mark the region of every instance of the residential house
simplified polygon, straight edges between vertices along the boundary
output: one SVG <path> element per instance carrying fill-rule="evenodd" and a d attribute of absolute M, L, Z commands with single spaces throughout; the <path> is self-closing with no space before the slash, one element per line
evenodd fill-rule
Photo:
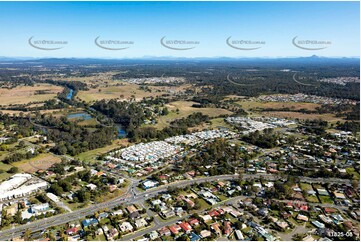
<path fill-rule="evenodd" d="M 192 228 L 188 222 L 181 222 L 179 225 L 185 233 L 190 233 L 192 230 Z"/>
<path fill-rule="evenodd" d="M 133 205 L 131 205 L 126 208 L 126 209 L 128 213 L 130 218 L 134 219 L 140 217 L 140 215 L 138 209 Z"/>
<path fill-rule="evenodd" d="M 86 219 L 82 221 L 82 226 L 85 228 L 89 226 L 93 226 L 99 223 L 98 222 L 95 218 L 89 218 L 91 219 Z"/>
<path fill-rule="evenodd" d="M 231 222 L 227 221 L 225 221 L 224 224 L 224 234 L 227 236 L 229 236 L 232 232 Z"/>
<path fill-rule="evenodd" d="M 180 231 L 182 229 L 178 224 L 174 224 L 176 225 L 169 226 L 169 230 L 170 230 L 172 234 L 177 235 Z"/>
<path fill-rule="evenodd" d="M 148 225 L 147 221 L 143 218 L 135 220 L 135 224 L 136 228 L 139 228 L 144 227 Z"/>
<path fill-rule="evenodd" d="M 206 238 L 211 236 L 211 231 L 207 230 L 203 230 L 200 232 L 200 235 L 202 238 Z"/>
<path fill-rule="evenodd" d="M 296 218 L 298 220 L 300 220 L 306 222 L 308 221 L 308 217 L 304 215 L 300 214 L 298 214 Z"/>
<path fill-rule="evenodd" d="M 134 227 L 128 222 L 123 222 L 119 227 L 122 232 L 124 232 L 133 231 Z"/>
<path fill-rule="evenodd" d="M 149 234 L 150 241 L 151 240 L 156 240 L 159 236 L 159 235 L 157 231 L 151 231 Z"/>
<path fill-rule="evenodd" d="M 218 223 L 213 223 L 212 225 L 211 223 L 211 228 L 218 237 L 222 236 L 222 233 Z"/>
<path fill-rule="evenodd" d="M 167 227 L 164 227 L 158 230 L 159 233 L 159 236 L 170 236 L 171 234 L 170 228 L 169 230 Z"/>

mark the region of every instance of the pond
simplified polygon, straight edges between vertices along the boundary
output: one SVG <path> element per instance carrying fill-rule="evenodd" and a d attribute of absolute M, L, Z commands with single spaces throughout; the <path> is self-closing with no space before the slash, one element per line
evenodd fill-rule
<path fill-rule="evenodd" d="M 69 89 L 69 93 L 68 93 L 66 98 L 69 100 L 71 100 L 73 96 L 74 90 L 73 89 Z"/>
<path fill-rule="evenodd" d="M 81 113 L 75 113 L 69 114 L 68 113 L 67 118 L 72 119 L 74 118 L 79 119 L 88 120 L 92 119 L 92 116 L 89 114 L 85 112 Z"/>
<path fill-rule="evenodd" d="M 117 132 L 118 130 L 118 136 L 116 137 L 120 138 L 123 138 L 127 136 L 127 134 L 122 125 L 118 124 L 116 124 Z"/>

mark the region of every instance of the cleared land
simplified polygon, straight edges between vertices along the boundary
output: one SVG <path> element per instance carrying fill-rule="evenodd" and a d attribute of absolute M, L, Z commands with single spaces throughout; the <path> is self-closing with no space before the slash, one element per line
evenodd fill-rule
<path fill-rule="evenodd" d="M 269 102 L 249 101 L 240 101 L 236 104 L 240 104 L 243 108 L 248 110 L 250 109 L 263 108 L 267 109 L 268 108 L 279 109 L 284 108 L 288 108 L 292 110 L 297 110 L 304 109 L 312 111 L 321 106 L 320 104 L 311 103 L 293 102 Z"/>
<path fill-rule="evenodd" d="M 12 163 L 12 165 L 17 167 L 25 172 L 29 173 L 33 173 L 39 170 L 45 170 L 52 166 L 53 164 L 61 162 L 61 158 L 56 156 L 52 154 L 47 153 L 45 154 L 41 154 L 33 158 L 16 162 Z"/>
<path fill-rule="evenodd" d="M 21 104 L 26 104 L 30 102 L 43 102 L 53 98 L 64 89 L 62 87 L 48 84 L 37 84 L 33 86 L 17 86 L 16 88 L 10 89 L 0 88 L 0 105 Z"/>
<path fill-rule="evenodd" d="M 276 111 L 274 112 L 262 112 L 262 114 L 275 117 L 283 118 L 298 119 L 302 120 L 311 119 L 320 119 L 325 120 L 330 122 L 335 123 L 338 121 L 343 122 L 341 121 L 345 121 L 343 119 L 332 114 L 309 114 L 297 112 L 282 112 Z"/>
<path fill-rule="evenodd" d="M 89 162 L 95 162 L 97 157 L 110 151 L 114 149 L 119 148 L 122 146 L 127 146 L 131 144 L 131 143 L 128 142 L 127 139 L 120 139 L 113 141 L 114 142 L 110 145 L 105 147 L 92 150 L 84 152 L 76 156 L 79 160 L 83 160 Z"/>
<path fill-rule="evenodd" d="M 6 164 L 2 162 L 0 162 L 0 171 L 1 169 L 0 176 L 0 181 L 4 180 L 11 176 L 12 174 L 6 172 L 12 167 L 13 167 L 13 166 Z"/>
<path fill-rule="evenodd" d="M 0 108 L 0 112 L 4 113 L 2 114 L 7 114 L 15 116 L 17 116 L 21 113 L 23 113 L 23 115 L 26 115 L 33 112 L 29 112 L 14 110 L 1 110 Z M 54 114 L 62 112 L 62 110 L 60 109 L 51 109 L 47 110 L 40 110 L 39 112 L 42 114 Z"/>
<path fill-rule="evenodd" d="M 138 85 L 134 84 L 126 84 L 117 86 L 115 85 L 111 86 L 94 88 L 86 91 L 80 91 L 77 96 L 80 99 L 87 102 L 92 102 L 97 100 L 108 99 L 120 99 L 129 100 L 134 96 L 136 100 L 140 100 L 144 97 L 149 97 L 153 96 L 153 97 L 162 95 L 165 92 L 147 92 L 143 90 L 140 90 Z"/>
<path fill-rule="evenodd" d="M 193 104 L 197 104 L 196 102 L 188 101 L 176 101 L 166 105 L 168 109 L 170 112 L 168 115 L 160 117 L 158 123 L 155 127 L 160 129 L 169 126 L 170 122 L 174 120 L 186 117 L 191 114 L 197 112 L 201 112 L 202 114 L 207 115 L 211 117 L 216 117 L 220 115 L 229 115 L 233 113 L 229 111 L 224 109 L 218 108 L 198 108 L 192 107 Z M 177 108 L 180 111 L 176 112 Z"/>

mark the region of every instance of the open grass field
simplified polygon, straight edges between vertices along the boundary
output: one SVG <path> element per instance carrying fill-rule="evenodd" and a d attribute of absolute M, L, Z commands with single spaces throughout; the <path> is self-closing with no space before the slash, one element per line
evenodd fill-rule
<path fill-rule="evenodd" d="M 263 102 L 252 100 L 248 100 L 244 101 L 240 101 L 236 103 L 240 105 L 244 109 L 253 115 L 258 114 L 266 116 L 270 116 L 274 117 L 292 119 L 298 119 L 302 120 L 311 119 L 322 119 L 332 123 L 340 122 L 345 121 L 341 117 L 337 117 L 333 114 L 328 113 L 326 114 L 309 114 L 298 112 L 299 110 L 303 109 L 311 111 L 314 111 L 316 108 L 322 106 L 319 104 L 310 103 L 286 102 Z M 288 108 L 295 111 L 272 111 L 258 112 L 254 109 L 258 108 L 270 108 L 277 109 Z M 249 110 L 253 109 L 253 111 Z"/>
<path fill-rule="evenodd" d="M 8 171 L 12 166 L 4 163 L 2 162 L 0 162 L 0 170 L 4 171 Z"/>
<path fill-rule="evenodd" d="M 97 124 L 97 123 L 96 119 L 92 118 L 94 119 L 85 120 L 78 122 L 78 125 L 83 126 L 96 126 Z"/>
<path fill-rule="evenodd" d="M 116 139 L 118 140 L 114 140 L 112 144 L 108 146 L 101 148 L 96 149 L 84 152 L 76 156 L 79 160 L 90 162 L 95 162 L 96 160 L 96 156 L 98 156 L 106 153 L 116 148 L 120 148 L 122 146 L 126 146 L 132 144 L 128 142 L 127 139 Z"/>
<path fill-rule="evenodd" d="M 240 101 L 236 103 L 240 105 L 241 105 L 244 109 L 250 110 L 248 109 L 262 108 L 271 108 L 278 109 L 285 108 L 289 108 L 293 110 L 298 110 L 303 109 L 310 110 L 314 110 L 322 105 L 313 103 L 291 102 L 263 102 L 252 100 L 248 100 L 244 101 Z"/>
<path fill-rule="evenodd" d="M 192 132 L 196 132 L 200 130 L 211 129 L 215 129 L 219 127 L 222 127 L 232 129 L 232 126 L 225 122 L 224 119 L 225 118 L 215 118 L 210 120 L 211 124 L 205 123 L 202 124 L 195 127 L 190 128 L 188 129 Z"/>
<path fill-rule="evenodd" d="M 0 176 L 0 181 L 2 181 L 10 177 L 12 174 L 7 173 L 8 170 L 12 167 L 13 167 L 13 166 L 6 164 L 2 162 L 0 162 L 0 171 L 1 169 Z"/>
<path fill-rule="evenodd" d="M 37 84 L 33 86 L 18 86 L 12 89 L 8 89 L 0 88 L 0 104 L 4 105 L 15 104 L 26 104 L 30 102 L 42 102 L 54 98 L 57 94 L 63 90 L 63 88 L 58 86 L 47 84 Z M 43 94 L 35 94 L 39 91 L 46 92 Z"/>
<path fill-rule="evenodd" d="M 16 162 L 15 161 L 12 165 L 17 167 L 23 171 L 29 173 L 33 173 L 39 170 L 45 170 L 52 166 L 53 164 L 61 162 L 61 158 L 58 157 L 52 154 L 46 153 L 37 156 L 33 158 Z"/>
<path fill-rule="evenodd" d="M 278 112 L 262 112 L 262 114 L 275 117 L 281 118 L 298 119 L 302 120 L 311 119 L 321 119 L 332 123 L 336 123 L 338 121 L 343 122 L 341 121 L 345 121 L 343 119 L 332 114 L 308 114 L 297 112 L 280 112 L 276 111 Z"/>
<path fill-rule="evenodd" d="M 12 176 L 12 174 L 5 172 L 1 173 L 0 174 L 0 182 L 5 180 L 11 176 Z"/>
<path fill-rule="evenodd" d="M 21 113 L 23 113 L 23 115 L 26 115 L 32 112 L 27 112 L 15 110 L 1 110 L 0 108 L 0 112 L 2 112 L 4 114 L 8 114 L 13 116 L 17 116 Z M 50 109 L 48 110 L 40 110 L 39 112 L 42 114 L 52 114 L 54 115 L 52 116 L 57 116 L 53 114 L 57 114 L 58 114 L 62 112 L 61 109 Z"/>
<path fill-rule="evenodd" d="M 167 93 L 163 91 L 157 92 L 156 91 L 148 92 L 139 89 L 139 85 L 126 83 L 121 83 L 125 85 L 112 85 L 102 86 L 85 91 L 79 91 L 77 97 L 81 100 L 88 102 L 92 102 L 98 100 L 107 99 L 105 100 L 112 99 L 129 100 L 134 96 L 136 100 L 140 100 L 144 97 L 155 97 Z"/>
<path fill-rule="evenodd" d="M 225 115 L 223 114 L 229 115 L 233 113 L 229 111 L 224 109 L 216 108 L 196 108 L 192 107 L 192 105 L 197 103 L 190 101 L 175 101 L 177 102 L 168 103 L 170 104 L 166 105 L 169 111 L 170 111 L 168 115 L 159 117 L 159 119 L 157 125 L 155 125 L 156 128 L 161 129 L 165 127 L 169 126 L 170 122 L 174 121 L 174 120 L 189 116 L 191 114 L 196 112 L 200 112 L 211 117 L 216 117 L 220 115 Z M 222 123 L 222 120 L 215 120 L 214 125 L 212 122 L 212 126 L 218 126 L 217 123 Z M 179 112 L 175 112 L 178 108 Z"/>

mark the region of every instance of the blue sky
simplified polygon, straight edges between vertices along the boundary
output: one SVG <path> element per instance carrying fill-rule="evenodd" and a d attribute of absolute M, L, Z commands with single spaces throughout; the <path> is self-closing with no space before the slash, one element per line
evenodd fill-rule
<path fill-rule="evenodd" d="M 236 57 L 280 57 L 317 55 L 333 57 L 340 56 L 360 56 L 360 43 L 359 2 L 33 2 L 0 2 L 0 56 L 53 57 L 83 57 L 126 58 L 150 56 L 199 57 L 215 57 L 219 56 Z M 115 51 L 102 49 L 94 44 L 94 39 L 98 36 L 104 40 L 131 41 L 135 44 L 127 45 L 128 49 Z M 47 51 L 34 48 L 28 44 L 28 39 L 33 36 L 33 40 L 41 40 L 68 41 L 62 49 Z M 331 41 L 327 48 L 320 50 L 305 50 L 294 46 L 291 40 L 296 36 L 301 40 Z M 226 44 L 226 39 L 231 36 L 235 40 L 264 41 L 263 45 L 251 45 L 262 47 L 255 50 L 240 50 L 232 48 Z M 192 45 L 193 49 L 180 51 L 166 48 L 160 44 L 160 39 L 165 36 L 167 40 L 183 40 L 200 42 Z"/>

